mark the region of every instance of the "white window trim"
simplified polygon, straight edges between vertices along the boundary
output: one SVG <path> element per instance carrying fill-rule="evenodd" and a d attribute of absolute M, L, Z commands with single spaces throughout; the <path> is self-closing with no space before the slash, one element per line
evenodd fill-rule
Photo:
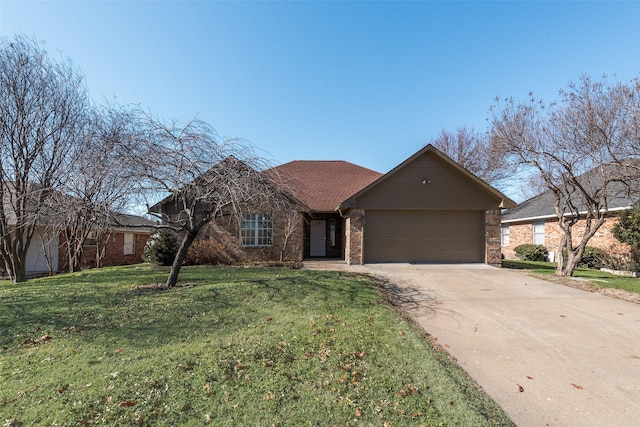
<path fill-rule="evenodd" d="M 124 235 L 124 239 L 123 237 L 124 242 L 123 253 L 125 255 L 134 255 L 136 252 L 136 241 L 135 234 L 133 233 L 123 233 Z M 128 243 L 128 236 L 130 240 Z"/>
<path fill-rule="evenodd" d="M 501 228 L 501 245 L 504 246 L 510 246 L 510 227 L 507 225 L 502 225 Z"/>
<path fill-rule="evenodd" d="M 271 247 L 273 244 L 273 233 L 274 229 L 273 224 L 273 218 L 271 214 L 243 214 L 241 219 L 240 228 L 240 244 L 244 247 Z M 250 242 L 245 242 L 245 231 L 250 232 Z M 270 227 L 261 227 L 261 221 L 269 221 Z M 252 222 L 254 226 L 250 227 L 245 226 L 247 221 Z M 259 243 L 261 238 L 265 238 L 269 241 L 266 243 Z M 266 217 L 261 220 L 261 217 Z M 261 236 L 261 230 L 263 233 Z M 264 234 L 266 231 L 266 237 Z"/>
<path fill-rule="evenodd" d="M 537 221 L 532 223 L 532 243 L 535 244 L 544 245 L 545 243 L 546 236 L 545 225 L 545 221 Z M 537 233 L 536 231 L 536 226 L 540 226 L 542 228 L 542 232 L 538 231 Z M 540 237 L 540 235 L 542 239 L 542 243 L 536 241 L 536 236 Z"/>

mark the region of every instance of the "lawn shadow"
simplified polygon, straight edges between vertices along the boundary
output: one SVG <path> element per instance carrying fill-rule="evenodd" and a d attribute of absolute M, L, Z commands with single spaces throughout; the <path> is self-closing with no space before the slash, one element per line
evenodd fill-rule
<path fill-rule="evenodd" d="M 530 262 L 526 262 L 515 260 L 502 260 L 502 267 L 507 269 L 530 270 L 544 270 L 555 271 L 557 267 L 553 264 L 547 264 L 549 263 L 541 264 L 533 264 Z"/>
<path fill-rule="evenodd" d="M 439 307 L 443 303 L 440 303 L 435 295 L 426 293 L 408 282 L 404 282 L 397 279 L 392 280 L 386 277 L 378 275 L 373 276 L 369 274 L 369 277 L 377 283 L 387 301 L 394 306 L 399 307 L 408 312 L 418 311 L 422 315 L 426 315 L 433 314 L 439 311 Z"/>

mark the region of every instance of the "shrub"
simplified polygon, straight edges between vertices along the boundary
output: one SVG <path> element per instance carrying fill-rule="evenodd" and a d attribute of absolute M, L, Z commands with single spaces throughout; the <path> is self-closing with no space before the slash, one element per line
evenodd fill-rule
<path fill-rule="evenodd" d="M 199 239 L 194 241 L 188 250 L 185 260 L 185 264 L 190 265 L 231 265 L 239 263 L 242 259 L 241 255 L 231 250 L 223 243 L 215 240 L 207 239 Z"/>
<path fill-rule="evenodd" d="M 515 246 L 514 250 L 518 258 L 522 260 L 533 261 L 546 261 L 548 257 L 548 251 L 543 245 L 527 244 L 521 244 L 523 245 Z"/>
<path fill-rule="evenodd" d="M 633 249 L 628 253 L 605 252 L 602 258 L 603 265 L 602 267 L 614 270 L 629 271 L 640 271 L 640 251 Z"/>
<path fill-rule="evenodd" d="M 142 257 L 145 262 L 149 262 L 164 266 L 167 266 L 172 264 L 178 249 L 178 243 L 176 237 L 170 232 L 166 230 L 160 230 L 151 235 L 144 248 Z"/>
<path fill-rule="evenodd" d="M 605 267 L 608 257 L 607 253 L 603 249 L 592 247 L 587 246 L 583 254 L 581 262 L 579 264 L 580 267 L 584 267 L 594 269 L 599 269 Z"/>
<path fill-rule="evenodd" d="M 628 245 L 635 249 L 640 249 L 640 205 L 635 205 L 631 211 L 623 211 L 618 215 L 619 222 L 614 226 L 613 231 L 614 237 L 619 241 Z"/>

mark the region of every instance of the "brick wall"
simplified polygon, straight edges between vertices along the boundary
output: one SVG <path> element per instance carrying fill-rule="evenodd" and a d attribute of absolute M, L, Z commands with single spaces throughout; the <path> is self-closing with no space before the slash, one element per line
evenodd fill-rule
<path fill-rule="evenodd" d="M 130 264 L 141 263 L 144 246 L 149 238 L 149 234 L 134 233 L 135 239 L 135 253 L 124 255 L 124 237 L 125 233 L 119 232 L 113 234 L 105 246 L 105 254 L 102 260 L 102 266 L 126 265 Z"/>
<path fill-rule="evenodd" d="M 508 259 L 516 259 L 514 249 L 517 245 L 528 243 L 528 244 L 532 243 L 533 239 L 533 227 L 531 223 L 525 223 L 523 224 L 508 224 L 509 228 L 510 240 L 510 244 L 507 246 L 501 246 L 502 250 L 502 254 Z"/>
<path fill-rule="evenodd" d="M 232 254 L 234 259 L 265 260 L 278 261 L 282 257 L 286 261 L 298 261 L 303 259 L 303 244 L 304 222 L 303 215 L 298 213 L 290 217 L 286 214 L 276 213 L 273 217 L 272 246 L 255 247 L 240 246 L 240 235 L 237 221 L 230 217 L 221 218 L 201 233 L 203 238 L 209 238 L 222 244 Z"/>
<path fill-rule="evenodd" d="M 101 266 L 109 266 L 135 264 L 142 262 L 142 256 L 144 247 L 149 237 L 148 233 L 134 233 L 135 239 L 135 253 L 124 255 L 124 231 L 111 234 L 105 245 L 100 247 L 104 252 L 104 256 L 101 262 Z M 96 256 L 97 246 L 93 245 L 83 246 L 83 254 L 80 263 L 81 268 L 95 268 L 97 264 Z M 68 270 L 68 257 L 64 246 L 62 243 L 59 247 L 59 258 L 58 269 L 62 271 Z M 61 233 L 60 241 L 64 243 L 64 238 Z"/>
<path fill-rule="evenodd" d="M 630 247 L 624 243 L 620 243 L 613 235 L 613 228 L 618 221 L 617 217 L 609 217 L 592 238 L 588 242 L 587 246 L 592 247 L 596 247 L 618 255 L 627 255 L 630 251 Z M 515 258 L 515 253 L 513 249 L 520 244 L 528 244 L 533 242 L 533 225 L 530 223 L 509 224 L 510 236 L 510 244 L 507 246 L 502 246 L 502 252 L 506 258 L 511 259 Z M 545 221 L 545 241 L 544 245 L 548 250 L 557 254 L 560 241 L 564 233 L 558 225 L 557 219 L 550 219 Z M 577 224 L 573 226 L 573 234 L 574 244 L 578 243 L 585 228 L 586 220 L 580 220 Z"/>
<path fill-rule="evenodd" d="M 352 209 L 348 218 L 346 218 L 345 227 L 345 260 L 348 265 L 361 265 L 363 262 L 363 252 L 362 254 L 363 238 L 364 211 L 360 209 Z"/>
<path fill-rule="evenodd" d="M 500 210 L 490 210 L 485 212 L 485 262 L 490 265 L 495 266 L 501 266 L 501 247 L 500 222 L 501 214 Z"/>

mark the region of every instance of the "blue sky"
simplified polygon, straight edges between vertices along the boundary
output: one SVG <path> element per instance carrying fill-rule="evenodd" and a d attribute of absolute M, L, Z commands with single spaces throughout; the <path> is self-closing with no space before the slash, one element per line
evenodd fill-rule
<path fill-rule="evenodd" d="M 260 1 L 21 1 L 0 0 L 0 35 L 26 34 L 43 41 L 50 54 L 68 56 L 83 72 L 93 99 L 139 104 L 160 117 L 187 120 L 196 116 L 210 123 L 221 136 L 244 138 L 264 151 L 275 164 L 300 159 L 349 161 L 385 173 L 433 139 L 443 129 L 453 130 L 464 125 L 485 131 L 490 108 L 495 96 L 525 98 L 529 90 L 546 100 L 556 99 L 558 90 L 584 73 L 596 78 L 608 73 L 626 81 L 640 74 L 640 2 L 474 2 Z M 522 200 L 516 190 L 507 191 L 508 196 Z"/>

